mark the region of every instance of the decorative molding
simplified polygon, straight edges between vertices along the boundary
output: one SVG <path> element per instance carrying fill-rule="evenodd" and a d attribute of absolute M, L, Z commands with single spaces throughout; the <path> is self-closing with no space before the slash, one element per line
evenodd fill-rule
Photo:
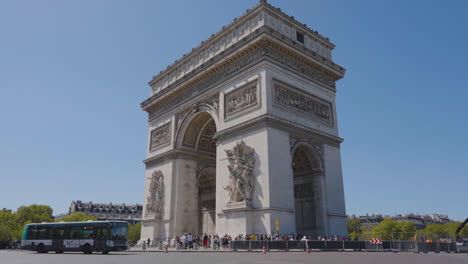
<path fill-rule="evenodd" d="M 286 48 L 280 46 L 267 38 L 263 38 L 250 46 L 249 48 L 239 52 L 230 59 L 212 69 L 201 76 L 196 77 L 182 86 L 181 85 L 179 90 L 164 97 L 170 90 L 165 90 L 152 96 L 141 103 L 141 107 L 145 110 L 149 112 L 149 118 L 151 119 L 187 101 L 195 96 L 204 92 L 212 88 L 215 84 L 234 76 L 240 71 L 245 70 L 263 59 L 267 59 L 286 69 L 295 71 L 296 73 L 322 85 L 335 92 L 335 81 L 339 78 L 329 71 L 298 54 L 293 52 Z"/>
<path fill-rule="evenodd" d="M 332 103 L 326 101 L 322 99 L 293 87 L 277 80 L 274 80 L 274 101 L 275 105 L 283 107 L 308 116 L 326 123 L 328 125 L 333 127 L 333 111 Z"/>
<path fill-rule="evenodd" d="M 200 45 L 184 56 L 162 71 L 149 82 L 153 94 L 166 88 L 178 80 L 183 79 L 195 69 L 218 54 L 223 52 L 230 47 L 244 39 L 262 27 L 266 26 L 293 41 L 299 45 L 316 53 L 330 61 L 332 60 L 331 51 L 334 46 L 329 40 L 296 20 L 270 4 L 261 2 L 261 3 L 252 8 L 247 10 L 243 15 L 237 18 L 230 24 L 211 36 L 208 40 L 202 41 Z M 296 31 L 304 35 L 304 43 L 298 42 L 296 38 Z"/>
<path fill-rule="evenodd" d="M 332 134 L 327 133 L 320 130 L 305 126 L 298 123 L 268 114 L 266 114 L 251 119 L 236 125 L 230 127 L 220 131 L 217 131 L 216 136 L 218 140 L 236 136 L 240 133 L 244 133 L 246 129 L 247 130 L 257 129 L 261 127 L 271 127 L 279 129 L 307 137 L 312 137 L 323 142 L 339 148 L 340 145 L 343 141 L 343 139 L 339 137 Z"/>
<path fill-rule="evenodd" d="M 209 106 L 214 110 L 217 115 L 219 115 L 219 93 L 216 93 L 216 94 L 207 99 L 201 103 Z"/>
<path fill-rule="evenodd" d="M 190 113 L 194 113 L 199 112 L 199 107 L 204 105 L 210 107 L 214 111 L 217 116 L 219 116 L 219 93 L 216 93 L 210 97 L 183 110 L 175 114 L 175 130 L 174 134 L 177 135 L 177 133 L 181 127 L 184 120 Z"/>
<path fill-rule="evenodd" d="M 149 189 L 149 194 L 147 197 L 147 201 L 145 213 L 145 218 L 152 214 L 154 215 L 154 219 L 161 219 L 163 211 L 164 203 L 164 193 L 165 189 L 164 184 L 164 178 L 162 173 L 159 169 L 152 174 Z"/>
<path fill-rule="evenodd" d="M 160 147 L 164 145 L 168 145 L 170 142 L 171 137 L 170 128 L 171 122 L 168 123 L 151 131 L 150 142 L 150 151 L 153 151 Z"/>
<path fill-rule="evenodd" d="M 224 97 L 225 101 L 224 105 L 225 107 L 225 117 L 228 118 L 236 115 L 254 107 L 260 105 L 260 98 L 258 83 L 259 83 L 258 79 L 251 82 L 228 93 L 226 93 Z"/>
<path fill-rule="evenodd" d="M 318 139 L 303 137 L 296 135 L 290 134 L 290 148 L 291 154 L 294 149 L 294 148 L 298 143 L 305 142 L 312 146 L 317 152 L 320 156 L 321 160 L 323 160 L 324 156 L 324 144 L 316 141 Z"/>

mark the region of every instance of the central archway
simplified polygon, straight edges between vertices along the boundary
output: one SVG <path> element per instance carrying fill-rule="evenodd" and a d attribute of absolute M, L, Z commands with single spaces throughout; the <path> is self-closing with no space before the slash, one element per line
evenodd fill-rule
<path fill-rule="evenodd" d="M 197 163 L 196 176 L 196 186 L 191 187 L 198 189 L 193 191 L 198 195 L 193 199 L 197 199 L 197 214 L 192 221 L 197 221 L 197 230 L 193 230 L 192 232 L 201 236 L 204 234 L 215 234 L 216 230 L 216 216 L 215 212 L 216 204 L 216 140 L 214 137 L 217 130 L 215 121 L 212 115 L 207 112 L 196 112 L 186 117 L 186 124 L 185 128 L 181 134 L 181 142 L 179 142 L 179 149 L 194 153 L 193 160 Z M 184 175 L 187 177 L 194 177 L 189 175 Z"/>

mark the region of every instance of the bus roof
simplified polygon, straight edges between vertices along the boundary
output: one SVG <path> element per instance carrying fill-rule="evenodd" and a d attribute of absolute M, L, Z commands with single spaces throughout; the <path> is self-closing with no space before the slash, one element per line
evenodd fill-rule
<path fill-rule="evenodd" d="M 103 221 L 91 221 L 73 222 L 62 222 L 64 221 L 59 222 L 55 222 L 39 223 L 30 223 L 26 225 L 64 225 L 83 224 L 96 224 L 115 223 L 128 223 L 125 221 L 119 221 L 109 220 L 105 220 Z"/>

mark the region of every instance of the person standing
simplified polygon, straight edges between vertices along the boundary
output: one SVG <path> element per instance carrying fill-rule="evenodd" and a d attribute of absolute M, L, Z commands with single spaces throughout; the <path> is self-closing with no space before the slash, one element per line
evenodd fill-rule
<path fill-rule="evenodd" d="M 188 247 L 191 249 L 193 246 L 193 238 L 191 233 L 189 233 L 189 235 L 187 237 Z"/>
<path fill-rule="evenodd" d="M 203 237 L 203 245 L 205 249 L 207 249 L 208 243 L 208 237 L 206 233 L 205 233 Z"/>
<path fill-rule="evenodd" d="M 185 249 L 187 248 L 187 236 L 184 234 L 182 237 L 182 248 Z"/>

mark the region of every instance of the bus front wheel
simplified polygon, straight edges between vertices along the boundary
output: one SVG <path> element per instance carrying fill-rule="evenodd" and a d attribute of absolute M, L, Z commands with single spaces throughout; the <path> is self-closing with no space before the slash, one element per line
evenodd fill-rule
<path fill-rule="evenodd" d="M 37 247 L 37 253 L 47 253 L 47 251 L 46 251 L 43 243 L 40 243 Z"/>
<path fill-rule="evenodd" d="M 110 251 L 104 251 L 101 253 L 106 254 L 110 253 L 108 252 Z"/>
<path fill-rule="evenodd" d="M 86 254 L 91 254 L 92 252 L 91 246 L 89 244 L 85 244 L 83 247 L 83 252 Z"/>

